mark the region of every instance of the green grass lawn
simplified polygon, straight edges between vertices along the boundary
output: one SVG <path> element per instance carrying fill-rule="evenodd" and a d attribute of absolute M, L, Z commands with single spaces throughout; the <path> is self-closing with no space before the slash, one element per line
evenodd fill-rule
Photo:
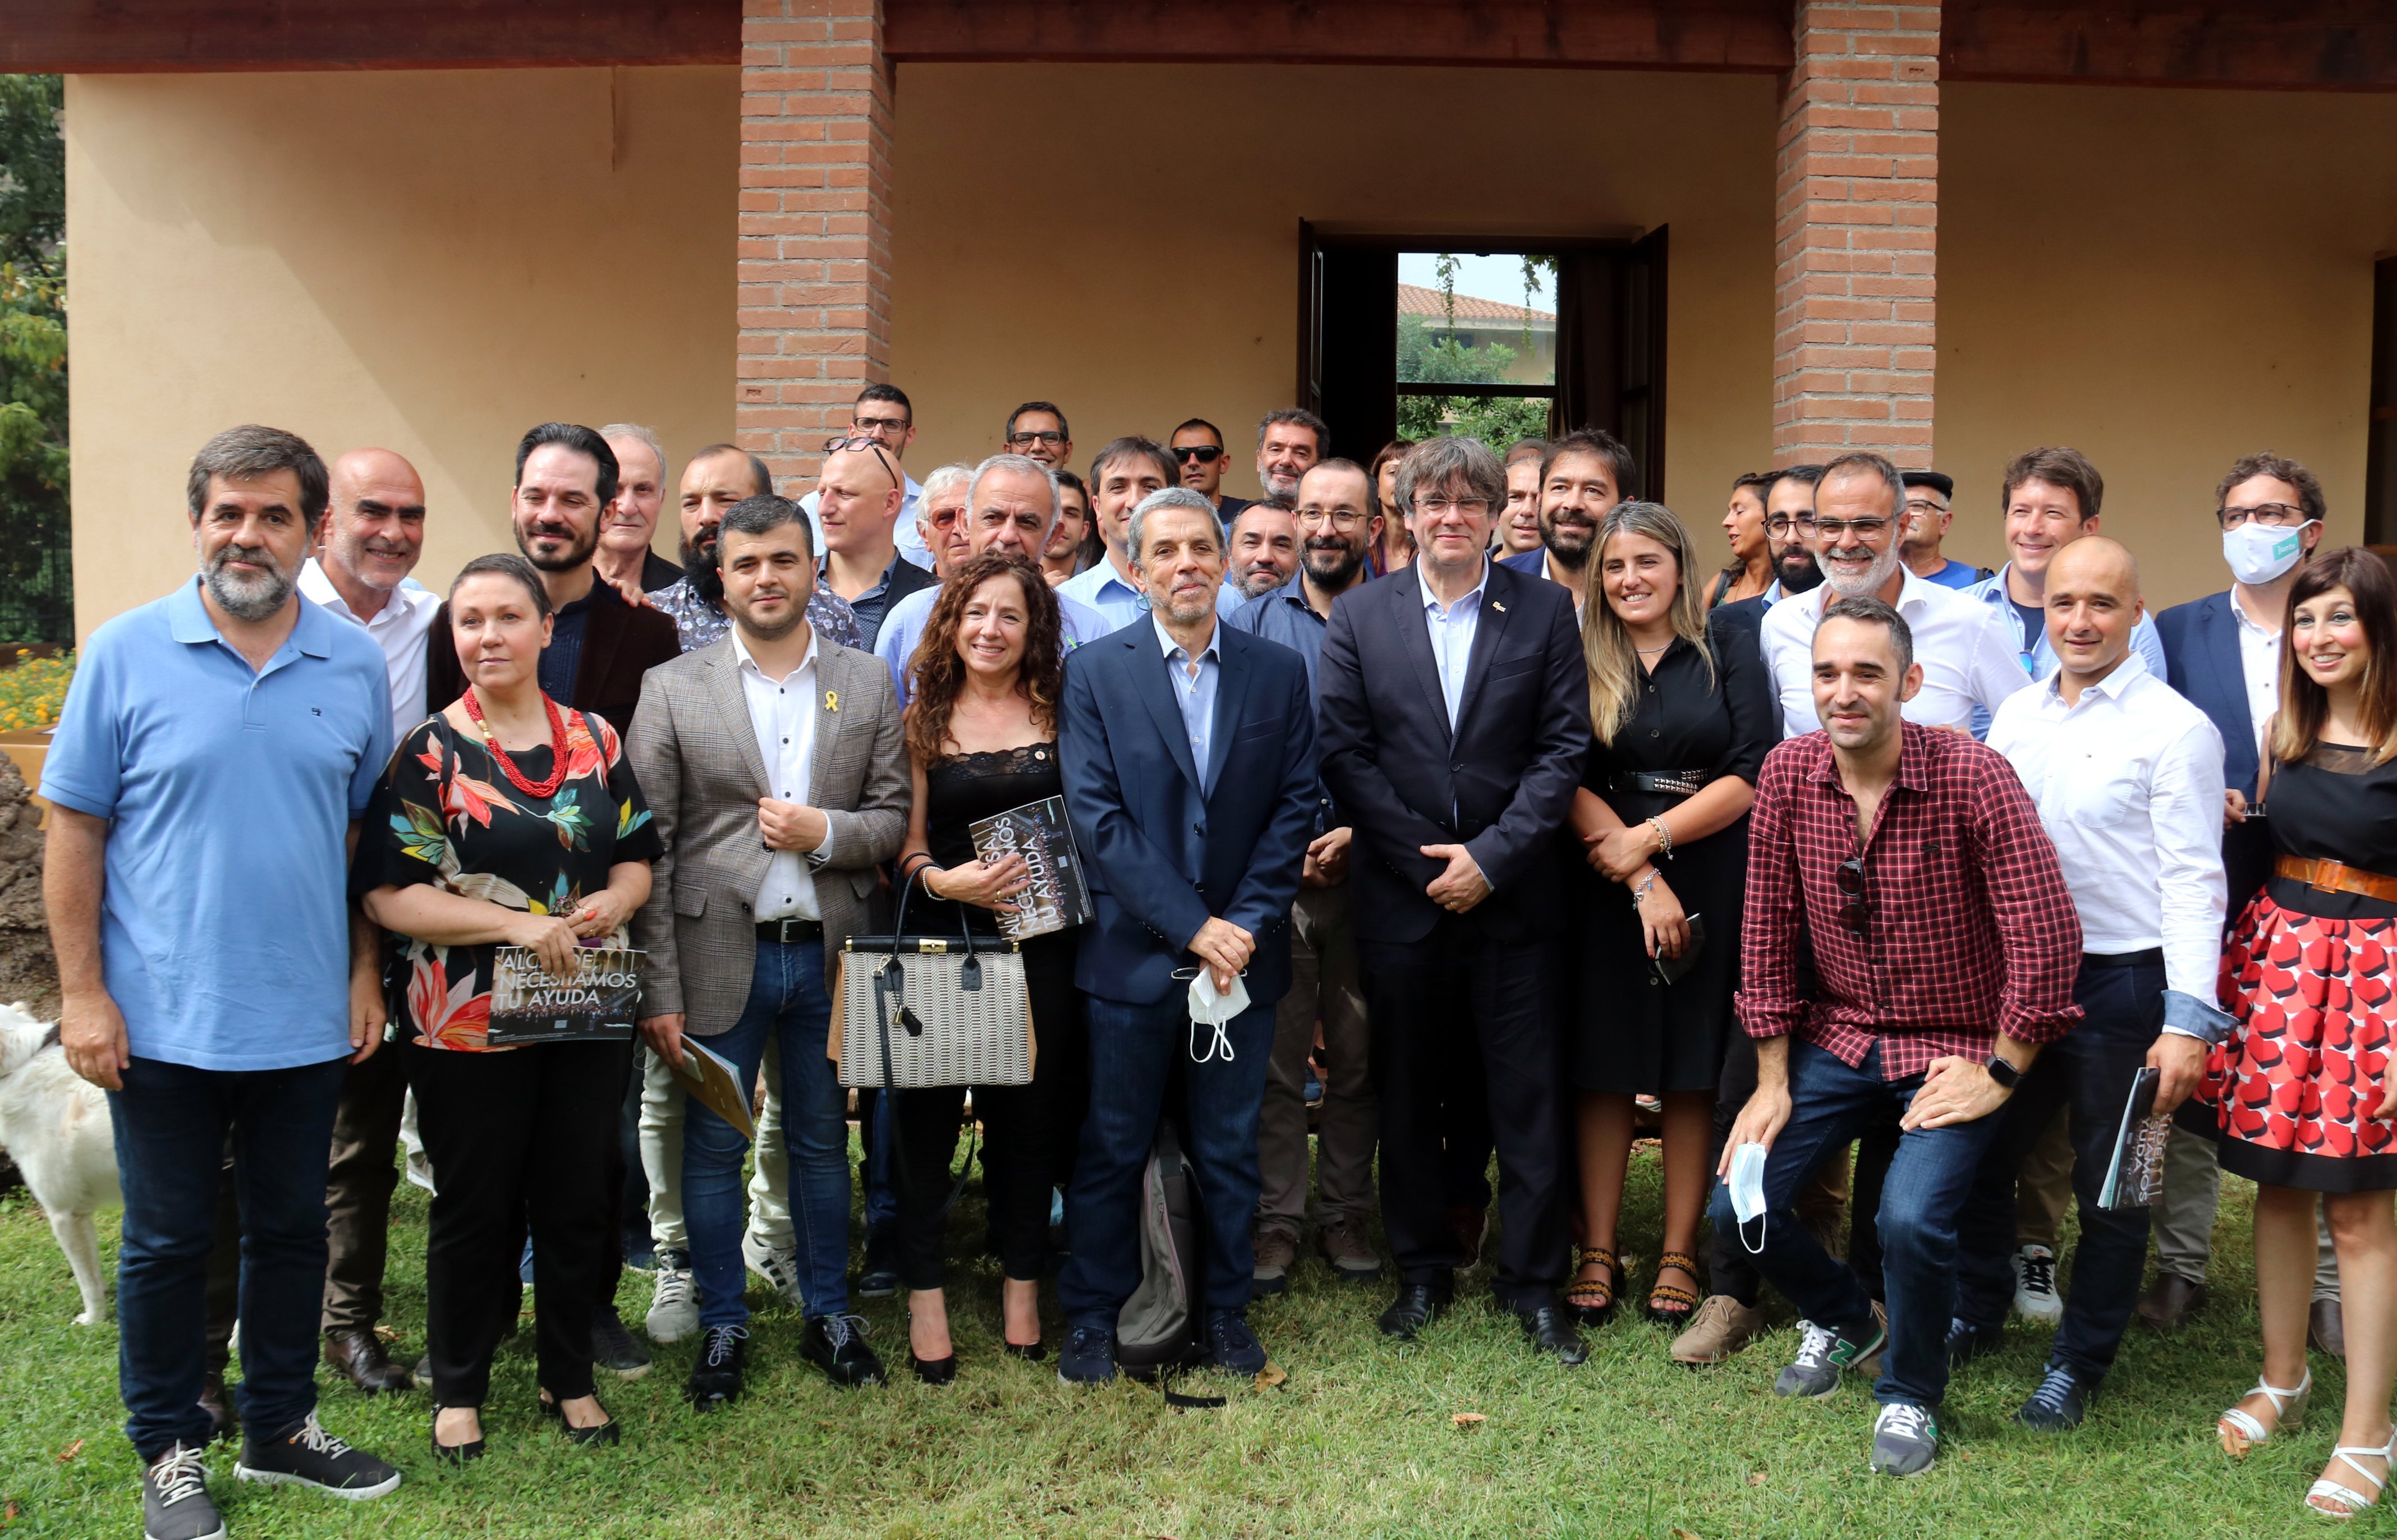
<path fill-rule="evenodd" d="M 839 1393 L 797 1361 L 797 1317 L 755 1286 L 750 1395 L 733 1409 L 701 1419 L 678 1402 L 690 1345 L 663 1348 L 647 1379 L 601 1388 L 627 1433 L 618 1451 L 574 1451 L 536 1417 L 529 1330 L 503 1347 L 486 1419 L 491 1457 L 455 1473 L 430 1459 L 422 1396 L 369 1400 L 328 1381 L 321 1413 L 329 1428 L 396 1461 L 408 1481 L 382 1503 L 352 1506 L 295 1490 L 236 1487 L 221 1445 L 212 1484 L 234 1536 L 778 1536 L 1693 1535 L 2258 1536 L 2318 1532 L 2299 1502 L 2333 1441 L 2342 1383 L 2336 1364 L 2317 1360 L 2316 1414 L 2304 1431 L 2234 1466 L 2215 1449 L 2212 1418 L 2252 1383 L 2257 1360 L 2244 1185 L 2227 1182 L 2212 1308 L 2169 1343 L 2136 1330 L 2089 1425 L 2070 1437 L 2034 1436 L 2008 1421 L 2043 1362 L 2047 1332 L 2017 1326 L 2013 1346 L 1966 1370 L 1948 1393 L 1947 1450 L 1935 1472 L 1908 1483 L 1868 1477 L 1869 1389 L 1852 1385 L 1823 1404 L 1777 1401 L 1769 1383 L 1795 1344 L 1784 1307 L 1774 1332 L 1732 1365 L 1695 1374 L 1667 1361 L 1665 1333 L 1627 1316 L 1596 1335 L 1590 1362 L 1570 1372 L 1530 1356 L 1511 1320 L 1475 1297 L 1411 1349 L 1383 1343 L 1372 1326 L 1384 1292 L 1340 1285 L 1310 1256 L 1286 1297 L 1259 1305 L 1252 1319 L 1289 1382 L 1270 1391 L 1231 1385 L 1228 1409 L 1175 1413 L 1153 1389 L 1126 1382 L 1093 1393 L 1059 1386 L 1052 1369 L 1000 1358 L 996 1264 L 960 1261 L 953 1273 L 953 1314 L 965 1367 L 955 1386 Z M 114 1328 L 75 1328 L 72 1278 L 37 1210 L 20 1193 L 0 1207 L 0 1528 L 15 1535 L 138 1535 L 138 1474 L 114 1393 Z M 392 1310 L 405 1362 L 422 1351 L 424 1195 L 405 1184 L 394 1228 Z M 1635 1162 L 1630 1248 L 1654 1254 L 1657 1166 L 1649 1154 Z M 903 1358 L 904 1314 L 889 1300 L 864 1306 L 886 1358 Z M 951 1225 L 952 1256 L 971 1254 L 983 1221 L 971 1193 Z M 636 1324 L 646 1305 L 646 1275 L 627 1274 L 620 1304 Z M 2377 1511 L 2351 1527 L 2362 1534 L 2397 1533 L 2397 1521 Z"/>

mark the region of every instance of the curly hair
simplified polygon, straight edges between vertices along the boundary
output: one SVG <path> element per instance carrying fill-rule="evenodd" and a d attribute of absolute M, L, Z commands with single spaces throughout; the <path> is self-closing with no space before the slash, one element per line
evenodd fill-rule
<path fill-rule="evenodd" d="M 907 748 L 917 763 L 927 767 L 947 757 L 950 718 L 964 686 L 966 670 L 957 644 L 970 597 L 984 583 L 1001 575 L 1015 578 L 1024 594 L 1027 625 L 1015 690 L 1029 703 L 1035 724 L 1053 733 L 1062 685 L 1064 643 L 1061 612 L 1055 595 L 1035 567 L 1013 555 L 988 551 L 968 560 L 946 580 L 935 599 L 911 664 L 912 684 L 904 727 Z"/>

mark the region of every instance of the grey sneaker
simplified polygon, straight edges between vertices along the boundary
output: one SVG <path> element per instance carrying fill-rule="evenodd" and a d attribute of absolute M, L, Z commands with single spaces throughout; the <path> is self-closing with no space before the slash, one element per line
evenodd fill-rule
<path fill-rule="evenodd" d="M 1869 1340 L 1860 1343 L 1846 1339 L 1831 1329 L 1807 1320 L 1801 1320 L 1801 1342 L 1795 1360 L 1781 1372 L 1774 1384 L 1774 1393 L 1782 1397 L 1821 1399 L 1835 1393 L 1842 1372 L 1856 1367 L 1881 1350 L 1886 1334 L 1877 1326 Z"/>
<path fill-rule="evenodd" d="M 148 1466 L 143 1479 L 144 1540 L 224 1540 L 226 1530 L 207 1492 L 203 1448 L 178 1442 Z"/>
<path fill-rule="evenodd" d="M 1869 1468 L 1876 1474 L 1909 1477 L 1928 1472 L 1935 1463 L 1939 1435 L 1935 1419 L 1929 1408 L 1895 1402 L 1882 1405 L 1875 1420 Z"/>
<path fill-rule="evenodd" d="M 387 1494 L 401 1485 L 402 1473 L 386 1463 L 324 1431 L 314 1413 L 276 1440 L 248 1439 L 234 1471 L 237 1481 L 303 1485 L 348 1501 L 374 1500 Z"/>
<path fill-rule="evenodd" d="M 1298 1259 L 1298 1240 L 1295 1235 L 1277 1225 L 1260 1228 L 1255 1236 L 1253 1250 L 1252 1292 L 1259 1296 L 1279 1294 L 1286 1289 L 1290 1271 Z"/>
<path fill-rule="evenodd" d="M 593 1365 L 627 1380 L 636 1380 L 646 1374 L 651 1367 L 651 1357 L 633 1337 L 615 1309 L 609 1307 L 595 1311 L 592 1325 Z"/>
<path fill-rule="evenodd" d="M 687 1253 L 662 1247 L 657 1255 L 652 1302 L 645 1319 L 645 1329 L 653 1341 L 662 1344 L 673 1343 L 698 1331 L 699 1314 L 695 1280 Z"/>
<path fill-rule="evenodd" d="M 748 1269 L 769 1284 L 783 1300 L 796 1308 L 803 1307 L 797 1261 L 797 1247 L 779 1248 L 769 1245 L 752 1230 L 743 1234 L 742 1248 L 743 1261 Z"/>

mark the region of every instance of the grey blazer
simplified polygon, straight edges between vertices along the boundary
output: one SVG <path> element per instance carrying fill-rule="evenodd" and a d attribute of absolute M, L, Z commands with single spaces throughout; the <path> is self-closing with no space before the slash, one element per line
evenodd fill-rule
<path fill-rule="evenodd" d="M 770 863 L 757 824 L 757 801 L 770 788 L 729 636 L 648 672 L 625 744 L 666 851 L 654 864 L 651 896 L 631 923 L 633 943 L 646 952 L 644 1014 L 684 1013 L 686 1031 L 700 1038 L 722 1033 L 736 1024 L 747 1003 L 757 957 L 753 901 Z M 876 866 L 895 855 L 904 842 L 911 792 L 899 706 L 887 665 L 870 654 L 830 643 L 817 636 L 817 697 L 809 799 L 831 823 L 833 857 L 813 874 L 824 926 L 827 988 L 840 947 L 864 922 L 867 899 L 877 884 Z"/>

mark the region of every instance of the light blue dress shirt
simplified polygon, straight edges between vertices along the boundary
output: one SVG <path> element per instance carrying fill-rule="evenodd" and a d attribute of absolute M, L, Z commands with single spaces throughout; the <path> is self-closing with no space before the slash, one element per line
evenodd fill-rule
<path fill-rule="evenodd" d="M 1426 583 L 1424 587 L 1426 621 L 1452 732 L 1455 730 L 1488 576 L 1488 564 L 1485 557 L 1476 586 L 1444 611 Z"/>
<path fill-rule="evenodd" d="M 1221 626 L 1212 629 L 1194 669 L 1185 649 L 1152 616 L 1152 623 L 1167 662 L 1169 675 L 1185 726 L 1194 765 L 1203 782 L 1209 773 L 1212 735 L 1220 672 Z M 1202 796 L 1212 788 L 1202 784 Z"/>
<path fill-rule="evenodd" d="M 1064 598 L 1071 599 L 1105 617 L 1109 632 L 1135 623 L 1150 611 L 1142 595 L 1117 571 L 1111 558 L 1104 556 L 1098 563 L 1058 586 L 1056 592 Z M 1228 580 L 1218 587 L 1216 608 L 1219 618 L 1228 619 L 1247 602 Z"/>
<path fill-rule="evenodd" d="M 2020 642 L 2023 626 L 2005 589 L 2011 563 L 1989 577 L 1957 590 L 1992 609 L 2003 623 L 2010 636 Z M 2028 675 L 2034 680 L 2045 680 L 2056 673 L 2060 663 L 2042 623 L 2028 648 L 2018 647 L 2019 659 Z M 2167 676 L 2166 662 L 2152 615 L 2141 617 L 2133 632 L 2133 647 L 2151 674 L 2160 679 Z"/>
<path fill-rule="evenodd" d="M 890 666 L 902 710 L 909 699 L 907 674 L 932 608 L 944 588 L 938 585 L 917 590 L 892 605 L 885 615 L 873 651 Z M 1100 613 L 1067 597 L 1061 589 L 1054 589 L 1060 603 L 1062 637 L 1065 651 L 1085 645 L 1117 629 Z"/>

